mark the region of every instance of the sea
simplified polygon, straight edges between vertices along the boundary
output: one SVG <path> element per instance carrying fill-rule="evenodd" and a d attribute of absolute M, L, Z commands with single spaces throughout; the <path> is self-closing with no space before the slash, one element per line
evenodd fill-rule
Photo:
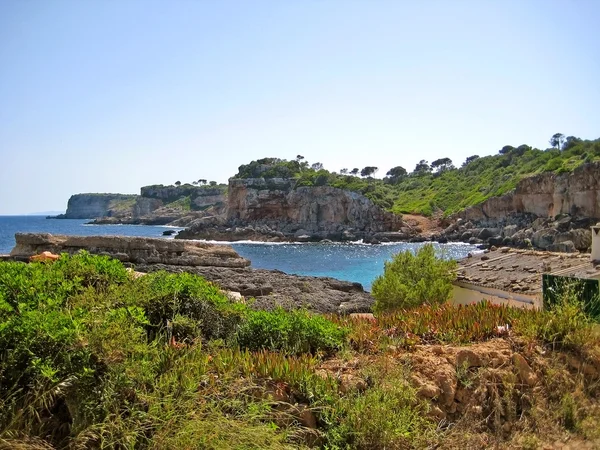
<path fill-rule="evenodd" d="M 250 260 L 252 268 L 277 269 L 290 274 L 331 277 L 343 280 L 361 283 L 366 290 L 370 290 L 372 282 L 383 273 L 384 262 L 391 259 L 394 254 L 407 250 L 416 251 L 423 243 L 388 243 L 376 245 L 365 244 L 360 241 L 349 243 L 262 243 L 244 241 L 240 242 L 213 242 L 220 244 L 229 244 L 242 256 Z M 163 226 L 131 225 L 88 225 L 89 220 L 65 219 L 48 219 L 44 216 L 0 216 L 0 254 L 8 254 L 15 245 L 14 235 L 18 232 L 44 232 L 54 234 L 79 235 L 83 236 L 100 235 L 116 235 L 150 237 L 169 239 L 174 238 L 162 236 L 165 229 L 178 231 L 182 228 Z M 470 252 L 480 252 L 475 246 L 461 243 L 433 244 L 439 256 L 444 258 L 459 259 L 464 257 Z"/>

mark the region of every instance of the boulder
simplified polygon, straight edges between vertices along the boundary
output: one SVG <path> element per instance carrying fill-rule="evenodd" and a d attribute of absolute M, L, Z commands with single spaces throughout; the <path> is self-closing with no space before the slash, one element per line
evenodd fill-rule
<path fill-rule="evenodd" d="M 494 228 L 482 228 L 477 237 L 481 240 L 486 240 L 490 238 L 499 234 L 499 230 Z"/>
<path fill-rule="evenodd" d="M 518 229 L 517 225 L 507 225 L 509 226 L 505 226 L 502 230 L 502 236 L 506 238 L 509 237 L 509 238 L 513 236 L 518 230 Z"/>
<path fill-rule="evenodd" d="M 553 227 L 554 228 L 561 232 L 564 232 L 569 230 L 571 223 L 571 217 L 569 216 L 564 216 L 555 221 L 552 225 Z"/>
<path fill-rule="evenodd" d="M 574 229 L 569 231 L 563 232 L 557 235 L 554 242 L 557 244 L 565 242 L 570 241 L 577 250 L 582 251 L 586 251 L 590 248 L 592 239 L 591 233 L 591 229 Z"/>
<path fill-rule="evenodd" d="M 492 246 L 502 246 L 503 244 L 503 238 L 500 236 L 495 236 L 488 239 L 488 243 Z"/>
<path fill-rule="evenodd" d="M 558 232 L 557 230 L 550 228 L 544 228 L 546 229 L 541 229 L 535 232 L 530 240 L 535 247 L 546 250 L 549 246 L 553 244 L 556 236 L 557 236 Z"/>
<path fill-rule="evenodd" d="M 536 232 L 548 227 L 549 220 L 545 218 L 541 217 L 540 217 L 536 219 L 535 219 L 532 224 L 531 226 L 535 233 Z"/>
<path fill-rule="evenodd" d="M 577 252 L 577 250 L 573 242 L 571 241 L 563 241 L 563 242 L 551 244 L 547 248 L 548 251 L 557 252 L 572 253 Z"/>
<path fill-rule="evenodd" d="M 513 363 L 519 377 L 522 383 L 532 387 L 536 384 L 538 380 L 536 375 L 527 362 L 523 356 L 518 353 L 515 353 L 512 358 Z"/>

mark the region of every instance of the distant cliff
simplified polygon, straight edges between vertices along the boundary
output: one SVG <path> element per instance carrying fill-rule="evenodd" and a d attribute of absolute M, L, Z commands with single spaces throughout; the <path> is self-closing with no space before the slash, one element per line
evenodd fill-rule
<path fill-rule="evenodd" d="M 136 201 L 137 195 L 115 194 L 84 193 L 72 195 L 68 201 L 67 209 L 65 213 L 58 216 L 56 218 L 73 219 L 87 219 L 99 217 L 110 216 L 132 207 Z"/>
<path fill-rule="evenodd" d="M 197 218 L 199 213 L 213 207 L 217 208 L 226 206 L 226 185 L 208 186 L 194 186 L 186 184 L 181 186 L 165 186 L 159 185 L 142 187 L 140 195 L 110 194 L 75 194 L 69 199 L 66 213 L 56 218 L 75 219 L 96 219 L 96 223 L 130 223 L 153 224 L 166 224 L 185 217 L 191 215 L 192 219 Z"/>

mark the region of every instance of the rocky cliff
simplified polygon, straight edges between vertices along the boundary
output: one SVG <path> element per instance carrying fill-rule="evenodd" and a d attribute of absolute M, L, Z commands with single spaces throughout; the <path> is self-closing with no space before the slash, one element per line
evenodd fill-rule
<path fill-rule="evenodd" d="M 365 197 L 357 193 L 326 186 L 296 187 L 294 179 L 272 178 L 268 179 L 260 178 L 238 179 L 233 177 L 229 183 L 227 209 L 225 217 L 201 219 L 193 224 L 189 229 L 180 233 L 180 238 L 199 238 L 233 240 L 248 239 L 275 240 L 292 238 L 297 240 L 344 239 L 357 239 L 374 236 L 374 233 L 396 231 L 402 227 L 401 218 L 378 207 Z"/>
<path fill-rule="evenodd" d="M 137 197 L 136 195 L 118 194 L 110 194 L 84 193 L 71 196 L 68 202 L 66 213 L 58 216 L 56 218 L 75 219 L 87 219 L 91 218 L 109 216 L 129 207 L 133 206 Z"/>
<path fill-rule="evenodd" d="M 69 199 L 66 213 L 56 217 L 71 219 L 96 219 L 94 223 L 123 223 L 160 225 L 170 223 L 177 220 L 182 224 L 187 223 L 183 219 L 188 216 L 193 220 L 205 215 L 200 213 L 210 208 L 223 209 L 226 202 L 226 186 L 194 186 L 187 184 L 180 186 L 165 186 L 159 185 L 142 187 L 140 195 L 108 194 L 76 194 Z"/>
<path fill-rule="evenodd" d="M 481 204 L 468 208 L 446 220 L 448 227 L 439 235 L 433 238 L 439 240 L 460 240 L 474 244 L 508 245 L 520 247 L 533 247 L 545 250 L 569 252 L 580 251 L 587 251 L 591 244 L 590 226 L 600 220 L 600 163 L 596 162 L 582 165 L 570 173 L 545 173 L 523 179 L 512 192 L 502 196 L 490 198 Z"/>
<path fill-rule="evenodd" d="M 517 186 L 515 190 L 503 196 L 491 198 L 481 204 L 468 208 L 457 215 L 465 220 L 478 221 L 487 219 L 500 220 L 516 213 L 533 215 L 537 217 L 554 217 L 564 213 L 574 217 L 584 217 L 600 219 L 600 162 L 581 165 L 571 173 L 558 174 L 549 172 L 523 179 Z"/>

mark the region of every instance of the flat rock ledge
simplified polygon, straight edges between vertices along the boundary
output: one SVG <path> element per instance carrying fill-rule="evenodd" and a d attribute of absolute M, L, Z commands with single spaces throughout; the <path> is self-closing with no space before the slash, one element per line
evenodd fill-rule
<path fill-rule="evenodd" d="M 186 272 L 197 274 L 216 284 L 225 291 L 239 292 L 243 297 L 256 299 L 250 306 L 255 309 L 271 310 L 277 307 L 281 307 L 288 310 L 302 308 L 322 314 L 335 314 L 366 313 L 370 312 L 374 301 L 373 297 L 365 291 L 360 283 L 354 283 L 326 277 L 318 277 L 291 275 L 277 270 L 271 270 L 247 268 L 196 267 L 174 266 L 158 264 L 136 265 L 135 270 L 142 272 L 151 272 L 162 270 L 175 273 Z"/>
<path fill-rule="evenodd" d="M 45 233 L 16 233 L 16 244 L 10 255 L 12 259 L 23 260 L 47 250 L 55 254 L 66 253 L 72 254 L 84 249 L 90 253 L 110 256 L 125 263 L 138 264 L 163 264 L 173 266 L 206 266 L 232 268 L 242 268 L 250 266 L 250 261 L 242 257 L 228 245 L 218 245 L 201 242 L 154 238 L 119 236 L 78 236 L 56 235 Z"/>

